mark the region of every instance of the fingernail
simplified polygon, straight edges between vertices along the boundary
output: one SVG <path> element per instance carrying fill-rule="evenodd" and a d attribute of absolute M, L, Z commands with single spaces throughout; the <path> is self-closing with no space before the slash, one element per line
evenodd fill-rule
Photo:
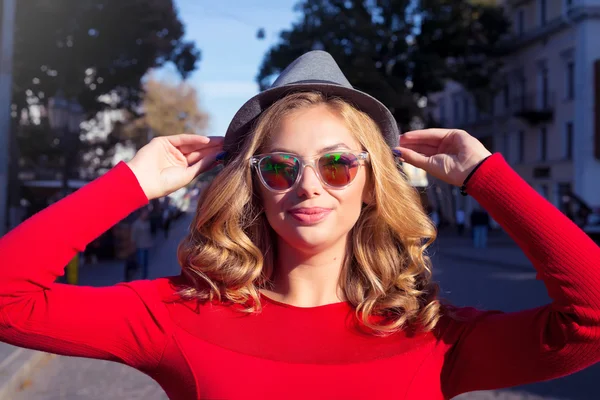
<path fill-rule="evenodd" d="M 225 160 L 227 154 L 228 153 L 224 151 L 217 154 L 215 161 L 216 160 L 217 162 L 221 162 Z"/>
<path fill-rule="evenodd" d="M 393 149 L 392 151 L 395 156 L 399 157 L 403 156 L 402 155 L 401 151 L 397 150 L 398 149 Z"/>

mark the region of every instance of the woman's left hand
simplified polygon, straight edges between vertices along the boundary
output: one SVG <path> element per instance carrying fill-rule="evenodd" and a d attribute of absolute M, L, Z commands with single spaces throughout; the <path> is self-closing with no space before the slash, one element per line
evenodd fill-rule
<path fill-rule="evenodd" d="M 481 142 L 463 130 L 445 129 L 433 129 L 409 131 L 400 136 L 400 146 L 395 148 L 401 152 L 401 158 L 406 162 L 416 167 L 424 170 L 435 177 L 453 185 L 461 186 L 468 175 L 478 163 L 491 154 Z"/>

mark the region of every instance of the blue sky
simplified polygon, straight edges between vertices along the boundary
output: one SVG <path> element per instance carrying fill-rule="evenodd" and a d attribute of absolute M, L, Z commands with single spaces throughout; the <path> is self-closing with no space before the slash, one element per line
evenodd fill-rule
<path fill-rule="evenodd" d="M 255 79 L 265 53 L 278 39 L 280 31 L 288 28 L 300 16 L 292 10 L 298 0 L 174 0 L 180 11 L 180 16 L 186 27 L 186 37 L 196 42 L 203 54 L 197 71 L 189 78 L 189 82 L 198 90 L 201 107 L 210 114 L 209 135 L 224 135 L 230 120 L 243 103 L 259 91 Z M 265 28 L 266 36 L 262 41 L 255 38 L 259 27 Z M 167 69 L 160 74 L 176 76 L 172 70 Z"/>

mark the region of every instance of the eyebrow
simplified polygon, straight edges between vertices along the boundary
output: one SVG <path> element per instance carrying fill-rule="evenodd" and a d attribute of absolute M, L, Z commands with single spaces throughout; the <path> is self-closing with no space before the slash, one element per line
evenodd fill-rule
<path fill-rule="evenodd" d="M 339 143 L 322 148 L 316 153 L 326 152 L 335 150 L 340 149 L 346 149 L 350 150 L 350 147 L 344 143 L 339 142 L 341 143 Z M 295 154 L 295 152 L 288 149 L 277 147 L 279 148 L 274 148 L 269 150 L 269 152 L 279 152 L 290 153 Z"/>

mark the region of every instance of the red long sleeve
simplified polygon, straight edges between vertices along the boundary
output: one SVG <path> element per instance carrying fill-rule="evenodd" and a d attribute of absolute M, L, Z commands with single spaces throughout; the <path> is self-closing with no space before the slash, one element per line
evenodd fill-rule
<path fill-rule="evenodd" d="M 471 323 L 460 326 L 455 333 L 457 342 L 449 352 L 443 371 L 444 392 L 450 397 L 466 391 L 499 388 L 546 380 L 575 372 L 600 360 L 600 249 L 590 238 L 557 209 L 537 193 L 508 166 L 500 155 L 496 154 L 484 163 L 474 176 L 467 190 L 510 235 L 525 252 L 543 281 L 553 302 L 547 306 L 511 314 L 491 313 L 476 316 Z M 464 309 L 463 314 L 476 315 Z"/>
<path fill-rule="evenodd" d="M 473 176 L 467 189 L 513 237 L 531 259 L 553 300 L 548 306 L 516 313 L 486 312 L 465 308 L 455 310 L 459 318 L 444 315 L 434 332 L 409 335 L 406 331 L 384 337 L 362 334 L 351 323 L 354 310 L 348 302 L 306 309 L 278 303 L 265 297 L 262 314 L 242 315 L 236 308 L 218 303 L 199 304 L 174 298 L 176 287 L 188 284 L 181 276 L 103 288 L 76 287 L 52 283 L 73 255 L 101 233 L 147 201 L 132 172 L 123 163 L 98 180 L 25 222 L 0 240 L 0 340 L 49 352 L 119 361 L 141 369 L 157 380 L 171 399 L 306 399 L 357 398 L 446 399 L 467 391 L 500 388 L 553 378 L 575 372 L 600 360 L 600 250 L 588 237 L 520 178 L 499 155 L 492 156 Z"/>
<path fill-rule="evenodd" d="M 142 368 L 150 368 L 158 363 L 165 344 L 164 325 L 158 323 L 155 314 L 165 317 L 166 309 L 156 298 L 154 286 L 149 282 L 103 288 L 79 287 L 53 283 L 63 272 L 65 265 L 89 243 L 130 213 L 148 202 L 131 170 L 122 162 L 107 174 L 31 218 L 0 239 L 0 340 L 21 346 L 68 355 L 115 360 Z M 169 319 L 159 318 L 163 322 Z"/>

